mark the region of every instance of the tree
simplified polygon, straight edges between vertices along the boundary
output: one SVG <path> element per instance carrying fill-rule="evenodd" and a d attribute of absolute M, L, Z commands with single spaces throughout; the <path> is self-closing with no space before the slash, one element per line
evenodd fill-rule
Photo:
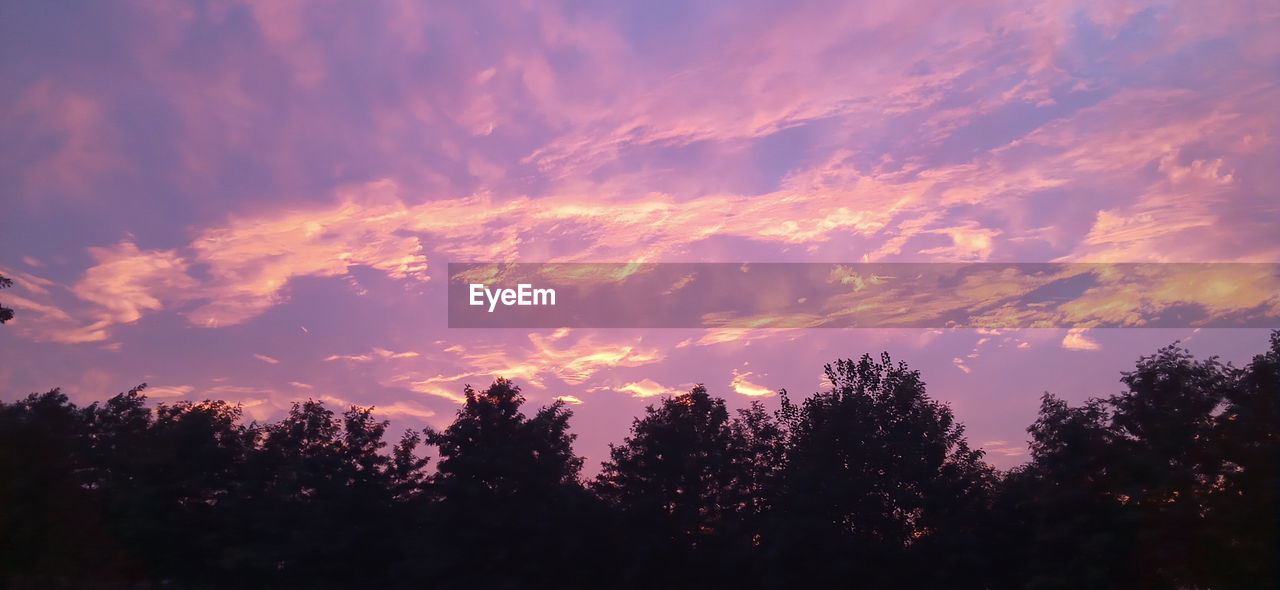
<path fill-rule="evenodd" d="M 1197 360 L 1176 344 L 1139 359 L 1134 370 L 1123 374 L 1124 391 L 1104 399 L 1092 399 L 1077 408 L 1046 394 L 1037 420 L 1032 426 L 1032 462 L 1004 480 L 1004 495 L 1021 527 L 1023 575 L 1030 588 L 1112 587 L 1172 588 L 1177 587 L 1275 588 L 1277 454 L 1277 398 L 1280 394 L 1280 366 L 1276 332 L 1269 352 L 1258 356 L 1242 371 L 1213 359 Z"/>
<path fill-rule="evenodd" d="M 1118 435 L 1111 427 L 1109 405 L 1105 400 L 1093 399 L 1078 407 L 1045 393 L 1036 422 L 1030 427 L 1032 463 L 1010 474 L 1003 483 L 1003 495 L 1011 509 L 1002 516 L 1019 521 L 1019 526 L 1007 548 L 1017 557 L 1010 562 L 1021 571 L 1019 577 L 1028 588 L 1049 589 L 1122 587 L 1134 542 L 1133 514 L 1115 492 L 1123 451 L 1118 444 Z"/>
<path fill-rule="evenodd" d="M 1114 494 L 1130 509 L 1137 524 L 1130 564 L 1133 577 L 1145 585 L 1197 586 L 1204 569 L 1215 567 L 1202 561 L 1212 548 L 1205 533 L 1205 503 L 1214 486 L 1218 485 L 1225 466 L 1211 436 L 1222 402 L 1238 381 L 1238 371 L 1211 358 L 1199 362 L 1176 343 L 1140 360 L 1133 371 L 1122 374 L 1126 390 L 1107 400 L 1112 409 L 1112 427 L 1118 447 Z"/>
<path fill-rule="evenodd" d="M 632 546 L 629 577 L 640 584 L 685 584 L 726 583 L 747 570 L 743 566 L 755 539 L 755 518 L 765 510 L 767 474 L 780 456 L 776 446 L 781 432 L 760 405 L 754 405 L 732 421 L 723 399 L 711 396 L 701 384 L 687 393 L 667 398 L 646 408 L 645 415 L 634 422 L 630 434 L 621 445 L 611 446 L 610 454 L 594 484 L 594 490 L 621 514 L 635 541 Z M 658 562 L 683 574 L 677 578 L 662 578 L 670 569 L 651 567 Z"/>
<path fill-rule="evenodd" d="M 440 588 L 470 587 L 511 588 L 553 584 L 558 587 L 594 587 L 610 571 L 606 540 L 599 511 L 578 480 L 582 459 L 574 454 L 568 422 L 572 414 L 562 402 L 554 402 L 527 418 L 520 410 L 525 400 L 518 387 L 501 377 L 482 393 L 466 386 L 464 404 L 449 427 L 439 431 L 429 428 L 423 433 L 425 442 L 438 448 L 440 459 L 428 493 L 421 500 L 415 529 L 429 538 L 419 539 L 412 553 L 430 558 L 405 564 L 402 577 Z"/>
<path fill-rule="evenodd" d="M 239 507 L 250 528 L 245 533 L 244 551 L 238 552 L 239 567 L 269 581 L 318 587 L 347 587 L 364 584 L 385 584 L 389 569 L 398 557 L 394 531 L 397 521 L 392 481 L 393 458 L 381 452 L 387 422 L 372 419 L 372 408 L 352 406 L 339 417 L 317 400 L 295 403 L 286 418 L 263 428 L 260 446 L 248 465 L 244 501 Z"/>
<path fill-rule="evenodd" d="M 89 473 L 87 426 L 84 415 L 60 390 L 55 389 L 43 394 L 32 394 L 13 403 L 0 402 L 0 579 L 6 579 L 15 586 L 40 587 L 65 586 L 75 580 L 96 579 L 105 581 L 118 578 L 127 555 L 114 542 L 103 519 Z M 95 560 L 82 559 L 86 555 L 95 555 Z"/>
<path fill-rule="evenodd" d="M 735 474 L 739 479 L 735 483 L 736 492 L 742 500 L 738 511 L 743 523 L 744 532 L 753 546 L 759 544 L 765 521 L 773 508 L 777 488 L 786 465 L 786 430 L 775 416 L 766 411 L 762 403 L 757 400 L 751 402 L 747 408 L 738 410 L 737 415 L 730 426 L 733 432 L 733 441 L 737 448 L 733 454 L 737 467 Z"/>
<path fill-rule="evenodd" d="M 711 397 L 701 384 L 687 393 L 665 399 L 646 408 L 645 416 L 636 420 L 623 444 L 610 447 L 610 459 L 604 463 L 594 489 L 610 503 L 624 510 L 639 514 L 644 521 L 660 522 L 666 526 L 665 541 L 682 545 L 697 546 L 702 538 L 719 529 L 730 516 L 737 497 L 732 497 L 734 477 L 734 437 L 724 399 Z"/>
<path fill-rule="evenodd" d="M 576 436 L 568 433 L 568 421 L 572 414 L 562 402 L 556 402 L 539 410 L 532 418 L 526 418 L 519 410 L 525 400 L 518 387 L 508 380 L 499 378 L 485 391 L 477 392 L 469 386 L 464 389 L 465 402 L 451 425 L 443 431 L 426 430 L 424 441 L 439 448 L 437 487 L 443 492 L 470 495 L 510 496 L 518 492 L 553 489 L 576 484 L 583 460 L 573 454 L 572 443 Z"/>
<path fill-rule="evenodd" d="M 10 320 L 14 317 L 15 313 L 13 309 L 0 305 L 0 325 Z M 13 285 L 13 281 L 6 277 L 0 274 L 0 289 L 8 288 Z"/>
<path fill-rule="evenodd" d="M 971 542 L 985 507 L 992 472 L 981 460 L 982 451 L 968 448 L 963 431 L 948 407 L 929 398 L 919 374 L 902 363 L 894 365 L 886 352 L 878 363 L 865 354 L 859 361 L 840 360 L 825 369 L 832 387 L 796 405 L 784 393 L 782 416 L 788 431 L 786 464 L 772 538 L 767 538 L 771 551 L 788 563 L 788 582 L 822 585 L 859 583 L 869 587 L 956 585 L 978 578 L 986 559 Z"/>
<path fill-rule="evenodd" d="M 1269 350 L 1255 357 L 1239 376 L 1235 386 L 1226 391 L 1223 410 L 1216 418 L 1207 446 L 1223 460 L 1220 477 L 1209 483 L 1206 503 L 1206 545 L 1211 548 L 1203 557 L 1207 585 L 1226 588 L 1274 588 L 1280 586 L 1280 574 L 1275 557 L 1280 554 L 1280 499 L 1276 496 L 1280 488 L 1280 330 L 1271 333 Z"/>
<path fill-rule="evenodd" d="M 228 553 L 238 547 L 238 514 L 233 511 L 235 498 L 242 493 L 244 468 L 254 450 L 256 426 L 243 424 L 241 407 L 222 401 L 183 402 L 157 406 L 147 437 L 148 446 L 141 460 L 140 478 L 131 491 L 121 491 L 140 504 L 134 518 L 144 515 L 155 520 L 150 537 L 138 548 L 141 553 L 152 558 L 152 579 L 184 579 L 226 584 L 235 578 L 226 568 Z"/>
<path fill-rule="evenodd" d="M 1176 344 L 1139 359 L 1120 393 L 1074 405 L 1046 393 L 1030 432 L 1030 462 L 1005 474 L 994 473 L 968 445 L 949 408 L 929 397 L 919 373 L 887 357 L 837 361 L 825 368 L 832 387 L 796 404 L 782 391 L 782 409 L 772 416 L 759 402 L 734 413 L 702 386 L 650 405 L 610 454 L 589 490 L 583 486 L 567 407 L 557 402 L 526 416 L 520 388 L 502 378 L 483 391 L 465 388 L 465 402 L 448 428 L 405 433 L 391 449 L 372 408 L 353 406 L 339 413 L 314 400 L 297 403 L 274 424 L 245 423 L 240 407 L 219 401 L 148 405 L 143 385 L 81 409 L 58 390 L 0 404 L 0 585 L 18 587 L 485 587 L 641 587 L 1096 588 L 1274 588 L 1280 513 L 1280 331 L 1243 370 L 1213 359 L 1197 360 Z M 441 462 L 433 475 L 418 446 L 435 445 Z"/>

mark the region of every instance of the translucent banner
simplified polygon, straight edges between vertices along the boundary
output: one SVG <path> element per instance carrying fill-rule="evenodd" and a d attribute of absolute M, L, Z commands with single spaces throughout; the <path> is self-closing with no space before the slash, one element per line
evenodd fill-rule
<path fill-rule="evenodd" d="M 448 316 L 450 328 L 949 328 L 1280 327 L 1280 264 L 1266 263 L 728 263 L 450 263 L 449 268 Z"/>

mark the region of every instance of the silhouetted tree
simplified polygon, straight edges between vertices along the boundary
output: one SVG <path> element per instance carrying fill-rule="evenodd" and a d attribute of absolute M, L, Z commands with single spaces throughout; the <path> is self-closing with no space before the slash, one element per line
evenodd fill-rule
<path fill-rule="evenodd" d="M 902 363 L 894 365 L 886 352 L 878 363 L 865 355 L 858 361 L 840 360 L 825 369 L 832 388 L 795 405 L 784 393 L 782 415 L 788 430 L 787 457 L 773 533 L 765 538 L 772 555 L 786 563 L 772 572 L 789 585 L 886 587 L 961 586 L 976 583 L 988 562 L 971 540 L 979 530 L 991 482 L 991 469 L 981 461 L 982 452 L 968 447 L 961 427 L 948 407 L 929 398 L 919 374 Z"/>
<path fill-rule="evenodd" d="M 1120 393 L 1074 406 L 1046 393 L 1030 433 L 1031 462 L 1000 476 L 969 447 L 949 408 L 928 397 L 919 373 L 887 357 L 842 360 L 826 367 L 831 389 L 796 404 L 782 391 L 782 409 L 773 416 L 758 402 L 733 414 L 701 386 L 650 405 L 606 461 L 589 491 L 579 481 L 582 459 L 574 454 L 569 409 L 556 402 L 526 417 L 519 388 L 502 378 L 481 393 L 466 387 L 465 402 L 448 428 L 407 433 L 387 449 L 387 422 L 374 419 L 373 409 L 353 406 L 338 414 L 314 400 L 298 403 L 277 423 L 246 423 L 239 407 L 219 401 L 148 405 L 144 385 L 80 409 L 57 389 L 0 405 L 0 587 L 114 588 L 584 587 L 1144 588 L 1275 588 L 1280 454 L 1280 331 L 1243 370 L 1171 346 L 1139 360 Z M 426 444 L 440 451 L 435 473 L 418 447 Z"/>
<path fill-rule="evenodd" d="M 748 541 L 753 547 L 758 545 L 768 516 L 773 508 L 776 492 L 786 465 L 786 429 L 773 414 L 769 413 L 759 401 L 752 401 L 747 408 L 737 410 L 737 415 L 730 425 L 733 432 L 735 470 L 735 492 L 739 497 L 741 503 L 737 510 L 743 531 L 733 533 L 741 540 Z"/>
<path fill-rule="evenodd" d="M 233 583 L 234 577 L 226 570 L 227 552 L 237 546 L 234 524 L 239 515 L 235 514 L 233 499 L 243 492 L 242 481 L 245 464 L 254 451 L 255 427 L 243 425 L 241 408 L 222 401 L 184 402 L 158 405 L 148 435 L 148 446 L 141 470 L 148 489 L 144 496 L 156 522 L 153 534 L 141 551 L 155 559 L 153 572 L 163 579 L 186 579 L 225 583 Z"/>
<path fill-rule="evenodd" d="M 663 399 L 647 408 L 644 416 L 636 420 L 623 444 L 610 447 L 610 459 L 605 462 L 594 486 L 598 494 L 623 514 L 632 542 L 627 577 L 634 583 L 644 585 L 700 585 L 725 581 L 746 570 L 743 566 L 754 539 L 753 518 L 765 509 L 764 485 L 772 465 L 763 462 L 780 458 L 778 428 L 758 404 L 742 414 L 741 420 L 731 421 L 723 399 L 710 396 L 701 384 L 687 393 Z"/>
<path fill-rule="evenodd" d="M 416 499 L 423 493 L 427 483 L 427 475 L 426 470 L 430 462 L 430 458 L 418 456 L 418 449 L 423 443 L 422 436 L 416 431 L 406 431 L 393 449 L 388 474 L 391 485 L 391 493 L 397 502 L 406 502 Z"/>
<path fill-rule="evenodd" d="M 1277 542 L 1280 530 L 1280 444 L 1280 331 L 1271 333 L 1269 350 L 1256 356 L 1240 375 L 1236 385 L 1225 393 L 1225 408 L 1217 417 L 1207 450 L 1218 454 L 1223 463 L 1219 478 L 1209 484 L 1206 504 L 1208 535 L 1204 545 L 1210 548 L 1201 558 L 1205 586 L 1228 588 L 1274 588 L 1280 585 L 1280 573 L 1276 570 L 1280 547 Z"/>
<path fill-rule="evenodd" d="M 264 427 L 259 451 L 250 460 L 247 512 L 252 512 L 244 565 L 265 579 L 313 587 L 342 587 L 386 583 L 385 575 L 397 557 L 395 542 L 394 458 L 381 452 L 387 422 L 372 419 L 372 408 L 353 406 L 338 417 L 321 402 L 310 400 L 294 405 L 284 420 Z"/>
<path fill-rule="evenodd" d="M 10 320 L 14 317 L 15 313 L 13 309 L 0 305 L 0 325 Z M 8 288 L 12 286 L 13 282 L 12 280 L 0 274 L 0 289 Z"/>
<path fill-rule="evenodd" d="M 1238 372 L 1212 358 L 1198 362 L 1185 350 L 1175 345 L 1160 350 L 1157 354 L 1140 359 L 1134 371 L 1125 373 L 1122 379 L 1127 389 L 1107 400 L 1113 409 L 1112 422 L 1121 461 L 1116 467 L 1114 493 L 1132 513 L 1137 522 L 1129 568 L 1132 580 L 1148 587 L 1196 587 L 1202 579 L 1203 559 L 1211 550 L 1205 530 L 1205 504 L 1211 489 L 1219 484 L 1225 466 L 1213 446 L 1212 430 L 1225 395 L 1238 384 Z"/>
<path fill-rule="evenodd" d="M 482 393 L 466 386 L 464 404 L 450 426 L 441 431 L 426 429 L 423 440 L 439 449 L 439 461 L 430 492 L 418 530 L 430 536 L 417 552 L 422 555 L 412 575 L 422 575 L 425 583 L 440 588 L 485 587 L 489 588 L 598 586 L 609 565 L 598 556 L 607 548 L 596 506 L 578 480 L 582 459 L 574 454 L 568 422 L 573 413 L 558 401 L 527 417 L 519 410 L 525 401 L 517 385 L 500 378 Z"/>
<path fill-rule="evenodd" d="M 1011 555 L 1010 567 L 1021 569 L 1019 577 L 1028 588 L 1038 589 L 1091 587 L 1096 588 L 1120 587 L 1133 545 L 1134 529 L 1132 515 L 1114 491 L 1121 451 L 1115 432 L 1109 426 L 1110 417 L 1106 403 L 1096 399 L 1075 408 L 1048 393 L 1042 399 L 1039 416 L 1030 429 L 1032 463 L 1008 476 L 1003 485 L 1012 509 L 1008 517 L 1019 519 L 1023 530 L 1013 538 L 1006 555 Z"/>
<path fill-rule="evenodd" d="M 1124 391 L 1105 399 L 1092 399 L 1077 408 L 1047 394 L 1032 432 L 1032 462 L 1005 479 L 1002 503 L 1020 528 L 1022 575 L 1030 588 L 1185 588 L 1190 587 L 1275 588 L 1277 428 L 1277 334 L 1272 335 L 1272 351 L 1257 357 L 1244 372 L 1211 358 L 1200 362 L 1175 344 L 1139 360 L 1134 371 L 1123 373 Z"/>
<path fill-rule="evenodd" d="M 126 556 L 114 544 L 103 520 L 92 478 L 88 475 L 90 450 L 84 416 L 58 389 L 42 394 L 34 394 L 12 403 L 0 403 L 0 580 L 7 580 L 9 585 L 34 587 L 68 585 L 74 580 L 95 579 L 110 581 L 120 577 L 119 565 Z"/>

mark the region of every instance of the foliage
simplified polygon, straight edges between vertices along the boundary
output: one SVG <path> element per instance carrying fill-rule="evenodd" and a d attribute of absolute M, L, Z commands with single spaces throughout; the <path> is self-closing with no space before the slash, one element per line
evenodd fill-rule
<path fill-rule="evenodd" d="M 0 325 L 14 318 L 15 313 L 13 309 L 0 305 Z M 11 287 L 13 283 L 12 279 L 0 275 L 0 289 Z"/>
<path fill-rule="evenodd" d="M 1008 473 L 996 473 L 969 444 L 950 408 L 929 396 L 919 372 L 887 357 L 840 360 L 826 367 L 830 388 L 796 402 L 783 390 L 781 410 L 771 414 L 758 402 L 735 412 L 701 385 L 648 406 L 587 486 L 581 479 L 583 460 L 574 453 L 570 409 L 557 402 L 525 415 L 525 399 L 516 384 L 501 378 L 481 392 L 466 386 L 465 402 L 447 428 L 405 432 L 391 448 L 373 408 L 353 406 L 339 413 L 314 400 L 301 401 L 274 423 L 246 422 L 239 406 L 217 401 L 148 405 L 144 385 L 82 408 L 57 389 L 0 405 L 0 579 L 6 587 L 115 587 L 150 584 L 176 588 L 523 587 L 1256 588 L 1275 588 L 1280 474 L 1280 335 L 1276 332 L 1268 349 L 1242 368 L 1194 357 L 1175 344 L 1141 360 L 1122 377 L 1123 392 L 1074 405 L 1047 393 L 1029 433 L 1031 461 Z M 434 447 L 439 460 L 433 467 L 421 447 Z"/>

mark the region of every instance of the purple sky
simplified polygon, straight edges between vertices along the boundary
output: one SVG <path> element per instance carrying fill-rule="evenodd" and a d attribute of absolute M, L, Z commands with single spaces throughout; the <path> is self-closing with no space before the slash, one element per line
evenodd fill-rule
<path fill-rule="evenodd" d="M 61 385 L 77 402 L 91 403 L 145 380 L 157 401 L 213 397 L 241 401 L 252 418 L 273 420 L 296 398 L 374 405 L 399 428 L 449 422 L 464 383 L 486 386 L 496 374 L 514 378 L 536 406 L 563 395 L 575 405 L 579 450 L 594 465 L 652 397 L 702 382 L 737 407 L 784 387 L 799 396 L 815 390 L 825 361 L 884 350 L 922 370 L 932 395 L 949 402 L 993 463 L 1004 468 L 1025 461 L 1024 431 L 1046 389 L 1073 400 L 1116 392 L 1120 370 L 1177 338 L 1197 353 L 1240 362 L 1266 347 L 1266 330 L 470 330 L 446 329 L 445 272 L 447 262 L 897 262 L 902 261 L 1279 262 L 1280 10 L 1276 3 L 1018 2 L 860 2 L 428 3 L 214 2 L 10 3 L 0 19 L 0 273 L 18 281 L 0 297 L 19 317 L 0 329 L 0 397 L 6 400 Z"/>

